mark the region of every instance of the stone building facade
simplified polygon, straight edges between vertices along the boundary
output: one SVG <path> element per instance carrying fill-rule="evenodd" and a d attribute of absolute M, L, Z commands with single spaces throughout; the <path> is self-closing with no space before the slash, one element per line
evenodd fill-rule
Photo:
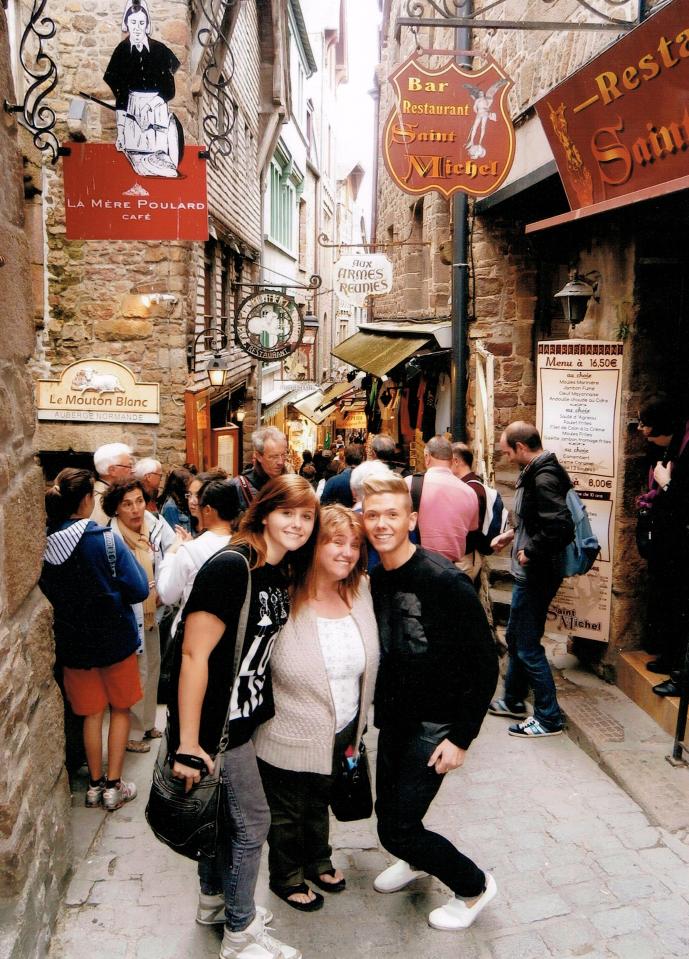
<path fill-rule="evenodd" d="M 686 193 L 527 235 L 525 225 L 569 210 L 565 195 L 534 107 L 534 103 L 621 36 L 613 31 L 473 30 L 472 48 L 487 50 L 513 80 L 508 106 L 516 130 L 516 155 L 512 172 L 496 195 L 469 204 L 469 370 L 467 431 L 473 437 L 476 346 L 478 342 L 494 356 L 494 445 L 506 424 L 517 419 L 536 419 L 535 343 L 545 339 L 582 338 L 623 341 L 625 349 L 620 473 L 618 483 L 610 643 L 602 651 L 612 674 L 623 651 L 638 646 L 643 638 L 643 566 L 634 547 L 635 498 L 643 487 L 643 450 L 634 425 L 642 393 L 672 386 L 686 402 L 687 310 L 682 291 L 686 287 L 687 260 L 680 250 Z M 378 242 L 416 236 L 428 246 L 394 248 L 395 290 L 375 303 L 375 318 L 449 316 L 450 272 L 441 259 L 450 262 L 452 225 L 449 204 L 435 192 L 417 200 L 399 191 L 390 181 L 379 152 L 376 215 Z M 408 14 L 404 0 L 384 0 L 381 43 L 379 132 L 393 106 L 393 90 L 386 77 L 418 47 L 449 50 L 456 46 L 453 32 L 443 27 L 395 30 L 396 17 Z M 571 332 L 553 295 L 565 284 L 572 263 L 582 275 L 594 270 L 601 278 L 599 301 L 591 301 L 584 321 Z M 507 0 L 491 9 L 490 18 L 516 21 L 595 19 L 577 3 L 539 4 Z M 602 2 L 595 5 L 609 15 L 630 20 L 638 15 L 639 3 L 610 6 Z M 648 2 L 640 6 L 646 18 L 663 4 Z M 428 3 L 424 15 L 433 15 Z"/>
<path fill-rule="evenodd" d="M 68 820 L 70 797 L 63 752 L 64 737 L 61 696 L 53 678 L 54 646 L 52 641 L 50 608 L 36 585 L 41 567 L 44 538 L 43 484 L 32 454 L 35 425 L 33 386 L 27 366 L 35 345 L 34 301 L 31 286 L 31 262 L 34 255 L 26 227 L 22 156 L 18 142 L 18 124 L 6 115 L 0 127 L 0 167 L 3 171 L 3 189 L 0 195 L 0 301 L 3 305 L 3 335 L 0 341 L 0 597 L 0 727 L 3 774 L 0 789 L 0 955 L 7 959 L 46 955 L 49 933 L 66 881 L 70 860 Z M 10 66 L 6 12 L 0 10 L 0 99 L 16 103 Z"/>

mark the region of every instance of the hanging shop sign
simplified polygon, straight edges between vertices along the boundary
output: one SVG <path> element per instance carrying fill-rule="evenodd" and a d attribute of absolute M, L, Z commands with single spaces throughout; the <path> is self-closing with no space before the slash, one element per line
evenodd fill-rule
<path fill-rule="evenodd" d="M 544 448 L 554 453 L 567 470 L 578 493 L 586 506 L 593 530 L 603 548 L 588 575 L 566 579 L 550 605 L 548 620 L 550 630 L 605 642 L 609 641 L 613 562 L 615 504 L 618 472 L 623 350 L 623 343 L 583 340 L 544 341 L 538 344 L 537 365 L 538 378 L 537 419 Z"/>
<path fill-rule="evenodd" d="M 341 256 L 334 265 L 335 291 L 339 299 L 344 301 L 355 307 L 363 307 L 368 296 L 384 295 L 392 291 L 392 262 L 384 254 L 356 254 Z"/>
<path fill-rule="evenodd" d="M 65 369 L 58 380 L 38 380 L 36 390 L 37 419 L 44 421 L 100 422 L 127 423 L 148 423 L 155 424 L 160 423 L 159 384 L 137 382 L 132 371 L 121 363 L 104 359 L 90 358 L 73 363 Z"/>
<path fill-rule="evenodd" d="M 599 55 L 536 103 L 536 109 L 550 143 L 570 205 L 573 210 L 687 176 L 689 142 L 689 0 L 675 0 Z"/>
<path fill-rule="evenodd" d="M 459 190 L 473 196 L 485 196 L 495 191 L 505 179 L 513 163 L 515 144 L 514 130 L 507 108 L 507 96 L 512 83 L 498 63 L 484 53 L 468 51 L 474 58 L 488 64 L 480 70 L 472 70 L 458 66 L 454 59 L 441 68 L 433 70 L 421 64 L 420 59 L 433 51 L 412 56 L 389 77 L 395 89 L 397 104 L 387 120 L 383 135 L 383 153 L 386 167 L 393 181 L 406 193 L 418 195 L 435 190 L 447 198 Z"/>
<path fill-rule="evenodd" d="M 176 94 L 174 77 L 181 64 L 173 51 L 152 36 L 153 23 L 147 0 L 125 0 L 119 27 L 125 38 L 115 46 L 103 77 L 114 98 L 114 105 L 86 92 L 81 95 L 115 113 L 116 140 L 114 144 L 65 142 L 64 172 L 66 239 L 151 240 L 208 240 L 208 223 L 205 149 L 196 145 L 185 144 L 182 125 L 170 106 Z"/>
<path fill-rule="evenodd" d="M 179 166 L 181 177 L 174 179 L 135 175 L 125 156 L 112 145 L 69 142 L 66 146 L 71 153 L 64 157 L 64 174 L 66 233 L 67 239 L 123 240 L 170 240 L 175 239 L 203 241 L 208 238 L 208 217 L 205 160 L 199 158 L 200 147 L 188 147 Z"/>
<path fill-rule="evenodd" d="M 301 342 L 304 331 L 304 322 L 297 310 L 294 300 L 285 294 L 275 291 L 263 291 L 249 295 L 243 300 L 236 313 L 234 326 L 237 345 L 248 354 L 264 361 L 282 360 L 294 352 Z"/>

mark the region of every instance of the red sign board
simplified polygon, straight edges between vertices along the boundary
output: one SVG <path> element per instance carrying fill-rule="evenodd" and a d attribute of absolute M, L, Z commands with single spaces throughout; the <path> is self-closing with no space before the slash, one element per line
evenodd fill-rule
<path fill-rule="evenodd" d="M 64 159 L 64 184 L 67 239 L 208 240 L 208 220 L 206 170 L 206 160 L 198 157 L 204 148 L 188 143 L 178 168 L 179 176 L 171 178 L 136 174 L 126 156 L 112 144 L 70 142 L 63 144 L 71 151 Z"/>
<path fill-rule="evenodd" d="M 507 109 L 507 96 L 511 83 L 497 63 L 482 53 L 470 50 L 471 55 L 488 62 L 482 70 L 471 70 L 458 66 L 454 59 L 441 68 L 433 70 L 419 63 L 419 56 L 434 52 L 413 55 L 389 77 L 396 91 L 397 105 L 388 118 L 383 134 L 383 154 L 386 167 L 393 181 L 406 193 L 418 195 L 435 190 L 447 197 L 460 190 L 472 196 L 484 196 L 495 191 L 507 176 L 514 157 L 514 131 Z"/>
<path fill-rule="evenodd" d="M 689 0 L 676 0 L 655 14 L 558 86 L 535 105 L 550 143 L 572 210 L 687 176 L 689 168 Z"/>

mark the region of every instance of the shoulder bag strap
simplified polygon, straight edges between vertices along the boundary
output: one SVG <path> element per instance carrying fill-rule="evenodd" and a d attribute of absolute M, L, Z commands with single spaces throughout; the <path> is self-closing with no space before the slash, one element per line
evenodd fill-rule
<path fill-rule="evenodd" d="M 251 505 L 254 497 L 254 492 L 247 478 L 242 473 L 237 476 L 247 508 Z"/>
<path fill-rule="evenodd" d="M 410 492 L 412 501 L 412 507 L 414 512 L 418 512 L 419 510 L 425 474 L 421 473 L 413 473 Z"/>
<path fill-rule="evenodd" d="M 236 551 L 245 561 L 247 568 L 247 586 L 245 598 L 240 612 L 236 634 L 234 656 L 232 680 L 230 687 L 230 700 L 220 742 L 218 748 L 218 754 L 223 754 L 227 747 L 229 736 L 230 716 L 232 705 L 232 692 L 239 669 L 246 635 L 251 597 L 251 588 L 252 584 L 250 564 L 244 555 Z"/>
<path fill-rule="evenodd" d="M 111 572 L 112 577 L 116 579 L 116 553 L 115 538 L 112 529 L 108 527 L 104 531 L 104 540 L 107 557 Z"/>

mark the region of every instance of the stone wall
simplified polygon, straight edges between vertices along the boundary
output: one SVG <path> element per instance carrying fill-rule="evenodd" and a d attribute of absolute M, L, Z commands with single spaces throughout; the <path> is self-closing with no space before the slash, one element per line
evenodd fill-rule
<path fill-rule="evenodd" d="M 17 141 L 17 124 L 5 114 L 0 126 L 0 168 L 4 172 L 0 202 L 0 301 L 3 306 L 3 334 L 0 340 L 0 622 L 0 828 L 0 958 L 21 959 L 44 956 L 69 867 L 70 845 L 67 829 L 70 799 L 64 760 L 62 700 L 52 675 L 54 657 L 50 609 L 36 585 L 40 571 L 44 541 L 43 487 L 40 472 L 33 461 L 32 445 L 35 423 L 32 385 L 27 365 L 34 348 L 35 334 L 31 281 L 31 250 L 24 228 L 23 167 Z M 0 11 L 0 100 L 15 101 L 9 69 L 6 19 Z"/>

